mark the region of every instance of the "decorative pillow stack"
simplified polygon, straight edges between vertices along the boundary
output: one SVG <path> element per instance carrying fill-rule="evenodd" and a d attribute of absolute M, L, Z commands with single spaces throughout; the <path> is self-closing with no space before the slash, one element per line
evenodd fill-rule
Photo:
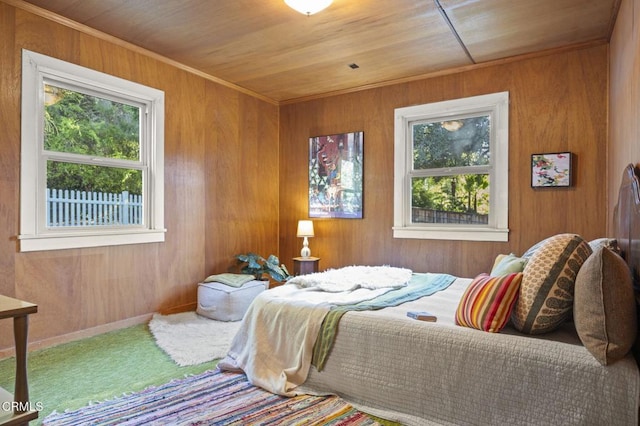
<path fill-rule="evenodd" d="M 574 323 L 579 336 L 583 344 L 602 365 L 607 365 L 625 356 L 630 350 L 636 338 L 637 326 L 636 308 L 631 273 L 625 261 L 612 250 L 605 246 L 599 246 L 594 252 L 584 263 L 578 273 L 575 284 Z"/>
<path fill-rule="evenodd" d="M 539 243 L 527 251 L 523 257 L 529 258 L 523 272 L 523 277 L 518 297 L 511 318 L 515 328 L 524 333 L 531 334 L 540 334 L 554 330 L 570 316 L 573 307 L 575 279 L 582 265 L 592 252 L 589 244 L 576 234 L 558 234 Z"/>
<path fill-rule="evenodd" d="M 498 332 L 503 329 L 508 321 L 518 294 L 523 275 L 520 271 L 500 276 L 490 276 L 486 274 L 479 274 L 466 289 L 457 308 L 455 321 L 457 325 L 468 327 L 490 332 Z"/>

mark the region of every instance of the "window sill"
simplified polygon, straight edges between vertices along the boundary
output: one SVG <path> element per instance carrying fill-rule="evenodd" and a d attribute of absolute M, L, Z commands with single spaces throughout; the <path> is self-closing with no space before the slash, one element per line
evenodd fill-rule
<path fill-rule="evenodd" d="M 436 228 L 418 227 L 393 227 L 393 238 L 418 239 L 453 240 L 474 241 L 489 241 L 508 242 L 509 229 L 481 228 L 466 228 L 440 227 Z"/>
<path fill-rule="evenodd" d="M 67 249 L 134 244 L 164 242 L 166 230 L 146 230 L 137 232 L 117 233 L 119 232 L 85 235 L 47 235 L 43 236 L 27 235 L 21 235 L 18 237 L 20 242 L 20 252 L 24 252 Z"/>

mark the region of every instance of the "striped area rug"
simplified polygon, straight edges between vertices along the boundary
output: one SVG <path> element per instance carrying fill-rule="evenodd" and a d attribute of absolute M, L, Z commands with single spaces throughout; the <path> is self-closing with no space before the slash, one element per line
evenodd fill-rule
<path fill-rule="evenodd" d="M 87 406 L 75 411 L 49 414 L 42 423 L 49 426 L 74 425 L 241 425 L 335 425 L 345 426 L 378 425 L 378 423 L 336 396 L 322 397 L 304 395 L 291 398 L 275 395 L 248 383 L 245 375 L 217 370 L 211 370 L 202 374 L 175 380 L 161 386 L 153 387 L 115 399 Z"/>

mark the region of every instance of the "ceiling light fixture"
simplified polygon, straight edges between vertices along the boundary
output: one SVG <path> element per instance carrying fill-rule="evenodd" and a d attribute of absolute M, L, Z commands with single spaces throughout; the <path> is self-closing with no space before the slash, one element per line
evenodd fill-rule
<path fill-rule="evenodd" d="M 441 127 L 451 132 L 453 132 L 458 130 L 465 124 L 460 120 L 452 120 L 450 121 L 445 121 L 441 122 Z"/>
<path fill-rule="evenodd" d="M 326 8 L 331 4 L 333 0 L 284 0 L 287 5 L 293 9 L 303 14 L 309 16 L 318 12 Z"/>

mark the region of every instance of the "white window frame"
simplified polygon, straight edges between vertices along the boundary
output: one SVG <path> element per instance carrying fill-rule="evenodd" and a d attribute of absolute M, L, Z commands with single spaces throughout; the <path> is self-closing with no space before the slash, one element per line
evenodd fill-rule
<path fill-rule="evenodd" d="M 394 162 L 394 216 L 393 237 L 399 238 L 486 241 L 508 241 L 508 176 L 509 92 L 496 93 L 395 109 Z M 489 114 L 491 118 L 491 130 L 489 180 L 490 204 L 489 224 L 485 225 L 419 224 L 412 223 L 411 212 L 412 203 L 411 182 L 411 174 L 413 166 L 413 136 L 411 130 L 412 123 L 423 121 L 444 121 L 472 116 L 479 114 Z"/>
<path fill-rule="evenodd" d="M 159 90 L 27 50 L 22 50 L 22 92 L 20 226 L 20 248 L 22 252 L 158 242 L 163 242 L 165 237 L 164 218 L 164 92 Z M 141 107 L 140 167 L 143 175 L 143 226 L 76 227 L 72 228 L 47 228 L 45 222 L 47 156 L 44 147 L 44 83 L 79 89 L 109 99 L 119 99 Z"/>

